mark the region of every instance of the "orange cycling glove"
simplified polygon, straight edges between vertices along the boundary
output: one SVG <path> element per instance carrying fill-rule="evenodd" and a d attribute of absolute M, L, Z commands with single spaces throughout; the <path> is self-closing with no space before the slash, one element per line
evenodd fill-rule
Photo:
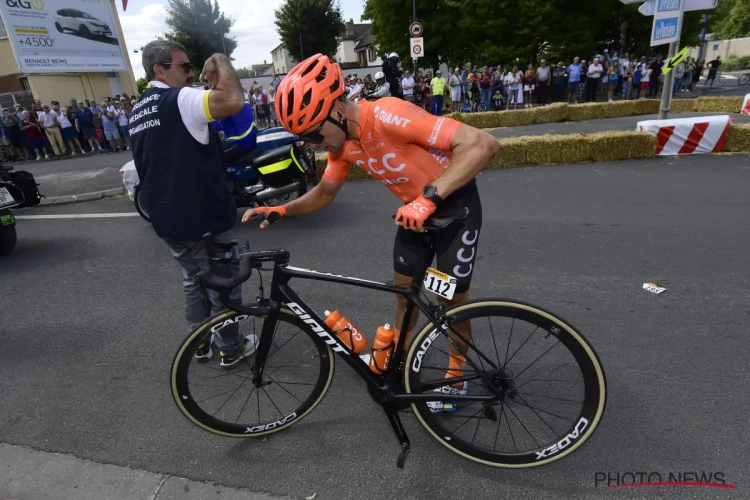
<path fill-rule="evenodd" d="M 261 206 L 247 211 L 243 216 L 242 222 L 247 222 L 251 219 L 260 218 L 266 219 L 265 220 L 261 227 L 266 227 L 268 224 L 276 222 L 286 215 L 286 210 L 284 206 L 270 207 Z"/>
<path fill-rule="evenodd" d="M 397 212 L 395 220 L 402 223 L 404 228 L 422 227 L 426 219 L 436 210 L 436 206 L 433 202 L 421 195 L 410 203 L 401 207 Z"/>

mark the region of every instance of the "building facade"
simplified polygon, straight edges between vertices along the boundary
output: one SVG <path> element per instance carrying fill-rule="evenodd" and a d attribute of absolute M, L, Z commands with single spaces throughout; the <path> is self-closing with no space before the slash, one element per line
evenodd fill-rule
<path fill-rule="evenodd" d="M 103 72 L 31 74 L 24 73 L 20 70 L 3 23 L 0 18 L 0 103 L 6 107 L 15 101 L 25 105 L 30 100 L 38 99 L 45 103 L 55 100 L 65 103 L 72 98 L 81 99 L 100 100 L 105 97 L 125 93 L 132 95 L 138 93 L 136 83 L 114 0 L 109 1 L 117 36 L 120 41 L 124 60 L 128 71 L 118 72 Z"/>

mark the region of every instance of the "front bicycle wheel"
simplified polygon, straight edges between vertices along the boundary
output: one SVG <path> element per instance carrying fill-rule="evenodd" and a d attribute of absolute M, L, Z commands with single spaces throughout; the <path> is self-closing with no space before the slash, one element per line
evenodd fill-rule
<path fill-rule="evenodd" d="M 750 73 L 748 73 L 741 75 L 738 79 L 738 85 L 741 86 L 747 85 L 750 81 Z"/>
<path fill-rule="evenodd" d="M 417 418 L 433 437 L 453 452 L 476 462 L 498 467 L 523 468 L 547 464 L 567 456 L 588 440 L 601 420 L 606 400 L 606 380 L 601 364 L 594 350 L 579 332 L 559 318 L 535 306 L 500 300 L 480 300 L 459 305 L 446 312 L 449 326 L 469 340 L 468 349 L 456 334 L 443 335 L 430 323 L 414 337 L 407 355 L 404 386 L 408 394 L 439 392 L 457 395 L 455 401 L 411 404 Z M 475 396 L 494 395 L 491 401 L 461 400 L 461 395 Z M 462 351 L 465 355 L 466 362 L 458 368 L 453 362 Z"/>
<path fill-rule="evenodd" d="M 175 355 L 171 369 L 171 389 L 174 400 L 181 412 L 192 422 L 203 429 L 219 435 L 231 437 L 257 437 L 282 430 L 300 421 L 320 403 L 328 390 L 334 373 L 334 357 L 330 347 L 291 311 L 282 308 L 271 344 L 267 355 L 261 381 L 253 379 L 255 355 L 243 359 L 235 370 L 227 371 L 219 367 L 217 347 L 212 348 L 212 356 L 198 360 L 195 354 L 201 344 L 210 339 L 219 330 L 230 325 L 237 325 L 242 336 L 255 334 L 259 340 L 265 316 L 250 316 L 235 312 L 227 312 L 213 317 L 189 334 Z"/>

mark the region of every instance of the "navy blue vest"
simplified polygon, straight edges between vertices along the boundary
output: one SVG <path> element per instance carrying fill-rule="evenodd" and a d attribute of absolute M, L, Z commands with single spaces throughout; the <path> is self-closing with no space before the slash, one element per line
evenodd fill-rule
<path fill-rule="evenodd" d="M 158 236 L 185 242 L 199 241 L 206 232 L 221 233 L 230 229 L 236 224 L 237 210 L 232 193 L 228 191 L 225 181 L 225 168 L 220 141 L 215 132 L 209 131 L 209 145 L 204 145 L 195 140 L 183 123 L 177 101 L 180 88 L 163 88 L 153 87 L 145 90 L 132 111 L 128 126 L 131 139 L 134 162 L 140 181 L 140 193 L 142 205 L 151 218 L 153 227 Z"/>

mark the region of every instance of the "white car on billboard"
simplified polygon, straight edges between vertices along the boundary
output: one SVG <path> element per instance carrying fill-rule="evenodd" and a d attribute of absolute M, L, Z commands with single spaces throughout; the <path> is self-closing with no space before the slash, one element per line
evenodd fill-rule
<path fill-rule="evenodd" d="M 86 38 L 94 36 L 105 37 L 112 37 L 112 32 L 110 26 L 104 22 L 83 11 L 67 8 L 69 9 L 61 9 L 56 12 L 54 17 L 56 29 L 60 32 L 71 31 L 78 35 Z"/>

